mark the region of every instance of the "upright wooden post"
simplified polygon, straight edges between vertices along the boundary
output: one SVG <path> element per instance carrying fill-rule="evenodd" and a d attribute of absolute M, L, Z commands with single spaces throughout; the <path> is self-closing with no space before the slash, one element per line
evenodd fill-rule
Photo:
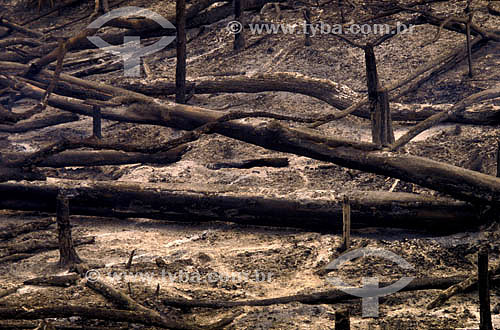
<path fill-rule="evenodd" d="M 342 204 L 343 208 L 343 240 L 342 245 L 340 249 L 341 252 L 348 250 L 350 248 L 351 242 L 350 234 L 351 228 L 351 209 L 349 199 L 347 196 L 344 196 L 344 199 Z"/>
<path fill-rule="evenodd" d="M 382 145 L 381 135 L 382 125 L 382 119 L 380 111 L 377 111 L 378 96 L 378 92 L 379 84 L 378 75 L 376 65 L 376 60 L 373 47 L 371 44 L 366 44 L 364 48 L 365 55 L 366 75 L 371 118 L 372 124 L 372 142 L 378 145 Z"/>
<path fill-rule="evenodd" d="M 102 126 L 101 122 L 102 118 L 100 106 L 94 105 L 93 108 L 93 136 L 99 139 L 103 138 L 102 137 Z"/>
<path fill-rule="evenodd" d="M 468 17 L 466 25 L 466 40 L 468 56 L 468 61 L 469 71 L 468 75 L 471 79 L 473 76 L 472 60 L 471 41 L 471 26 L 473 14 L 470 8 L 470 4 L 471 0 L 467 0 L 467 5 L 465 9 L 465 13 L 469 16 Z"/>
<path fill-rule="evenodd" d="M 71 227 L 69 219 L 69 199 L 64 193 L 60 192 L 57 196 L 56 200 L 58 205 L 56 206 L 57 218 L 58 236 L 60 257 L 59 264 L 61 266 L 68 266 L 74 264 L 81 263 L 82 261 L 76 252 L 73 242 L 71 232 Z"/>
<path fill-rule="evenodd" d="M 341 24 L 344 24 L 345 22 L 345 13 L 344 6 L 343 2 L 345 2 L 342 0 L 338 0 L 338 5 L 340 12 L 341 20 Z"/>
<path fill-rule="evenodd" d="M 133 261 L 133 258 L 135 254 L 136 250 L 134 248 L 131 253 L 129 257 L 128 261 L 125 267 L 126 269 L 130 269 L 131 266 Z"/>
<path fill-rule="evenodd" d="M 235 21 L 239 22 L 242 30 L 235 33 L 234 45 L 234 49 L 237 50 L 243 49 L 245 46 L 244 25 L 245 23 L 243 19 L 243 10 L 241 2 L 243 0 L 234 0 L 234 11 Z"/>
<path fill-rule="evenodd" d="M 176 37 L 177 53 L 176 76 L 176 102 L 179 103 L 184 104 L 186 100 L 186 32 L 185 30 L 186 26 L 186 22 L 185 11 L 186 5 L 185 0 L 176 0 Z"/>
<path fill-rule="evenodd" d="M 496 159 L 497 163 L 497 169 L 496 176 L 499 177 L 500 177 L 500 140 L 498 140 L 497 151 L 497 155 Z"/>
<path fill-rule="evenodd" d="M 303 14 L 305 22 L 305 29 L 304 33 L 305 37 L 305 46 L 311 46 L 312 44 L 310 35 L 311 33 L 311 13 L 309 8 L 305 8 L 303 11 Z"/>
<path fill-rule="evenodd" d="M 370 43 L 364 46 L 365 55 L 366 71 L 368 94 L 370 105 L 370 109 L 372 125 L 372 142 L 380 146 L 388 146 L 394 142 L 394 137 L 390 112 L 388 92 L 386 89 L 380 87 L 376 64 L 376 59 L 373 47 Z"/>
<path fill-rule="evenodd" d="M 380 134 L 379 138 L 382 146 L 387 146 L 395 142 L 393 130 L 392 121 L 390 110 L 388 93 L 387 89 L 379 89 L 377 92 L 377 103 L 375 109 L 377 119 L 380 126 L 378 132 L 376 133 Z"/>
<path fill-rule="evenodd" d="M 489 282 L 488 263 L 488 252 L 487 247 L 482 247 L 478 254 L 478 286 L 479 290 L 480 310 L 480 330 L 493 330 L 491 317 L 490 302 Z"/>
<path fill-rule="evenodd" d="M 350 330 L 350 319 L 349 310 L 345 309 L 341 310 L 337 310 L 335 313 L 335 330 Z"/>

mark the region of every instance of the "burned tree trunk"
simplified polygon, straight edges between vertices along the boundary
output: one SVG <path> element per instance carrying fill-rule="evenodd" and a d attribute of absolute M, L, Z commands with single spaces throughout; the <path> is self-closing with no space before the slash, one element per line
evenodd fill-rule
<path fill-rule="evenodd" d="M 488 268 L 488 252 L 487 247 L 482 247 L 478 254 L 478 287 L 479 291 L 480 311 L 480 330 L 493 330 L 492 323 L 490 305 L 490 278 Z"/>
<path fill-rule="evenodd" d="M 69 199 L 65 194 L 60 192 L 57 196 L 57 220 L 58 230 L 59 248 L 60 256 L 59 265 L 64 267 L 73 265 L 73 264 L 82 262 L 75 249 L 71 233 L 71 225 L 69 219 Z"/>
<path fill-rule="evenodd" d="M 151 184 L 99 182 L 83 185 L 80 181 L 68 180 L 59 180 L 57 184 L 39 182 L 35 184 L 9 183 L 0 184 L 0 194 L 5 197 L 0 202 L 0 208 L 20 210 L 55 211 L 49 202 L 56 197 L 61 186 L 72 188 L 76 195 L 71 200 L 71 209 L 73 214 L 119 217 L 119 218 L 140 217 L 178 221 L 211 221 L 220 220 L 244 224 L 297 227 L 318 230 L 338 231 L 342 228 L 343 206 L 343 195 L 328 195 L 328 199 L 312 199 L 278 198 L 247 194 L 228 186 L 202 187 L 194 191 L 192 186 Z M 466 227 L 475 227 L 479 223 L 476 209 L 468 204 L 447 199 L 404 193 L 374 192 L 353 192 L 348 196 L 351 209 L 352 228 L 385 226 L 390 227 L 416 228 L 428 227 L 435 231 L 446 231 L 462 230 Z"/>
<path fill-rule="evenodd" d="M 176 80 L 176 102 L 182 104 L 186 103 L 186 43 L 187 45 L 186 36 L 186 4 L 185 0 L 176 0 L 176 29 L 177 37 L 176 41 L 177 49 Z"/>
<path fill-rule="evenodd" d="M 234 43 L 234 49 L 236 50 L 240 50 L 244 48 L 245 46 L 245 40 L 244 29 L 245 23 L 243 19 L 243 10 L 242 1 L 245 1 L 243 0 L 235 0 L 233 1 L 234 9 L 234 15 L 235 21 L 239 23 L 236 27 L 240 30 L 239 31 L 235 31 L 234 36 L 235 36 Z"/>
<path fill-rule="evenodd" d="M 373 45 L 369 44 L 364 47 L 365 54 L 366 72 L 368 92 L 368 98 L 370 105 L 370 111 L 372 123 L 372 140 L 374 144 L 381 146 L 386 146 L 394 142 L 394 136 L 392 128 L 392 121 L 389 108 L 389 103 L 388 90 L 380 88 L 376 64 L 376 59 L 373 47 Z"/>
<path fill-rule="evenodd" d="M 217 125 L 212 132 L 267 148 L 272 150 L 291 153 L 334 163 L 338 165 L 397 178 L 450 194 L 456 198 L 488 204 L 500 205 L 500 179 L 480 173 L 421 157 L 378 151 L 378 147 L 373 144 L 328 137 L 311 130 L 300 128 L 292 128 L 276 122 L 256 125 L 235 121 L 229 121 Z M 144 95 L 109 86 L 81 81 L 75 78 L 70 79 L 94 89 L 101 85 L 103 91 L 120 96 L 124 94 L 138 102 L 137 111 L 123 110 L 103 110 L 102 115 L 105 119 L 165 126 L 188 130 L 195 129 L 210 122 L 214 122 L 224 116 L 224 112 L 180 104 L 159 104 Z M 443 112 L 446 118 L 462 111 L 468 104 L 500 95 L 500 88 L 493 88 L 472 95 L 456 104 L 449 111 Z M 67 110 L 91 116 L 92 108 L 72 99 L 51 97 L 51 99 Z M 36 89 L 32 88 L 25 93 L 31 93 Z M 435 119 L 429 117 L 429 122 Z M 401 137 L 395 144 L 399 144 Z"/>

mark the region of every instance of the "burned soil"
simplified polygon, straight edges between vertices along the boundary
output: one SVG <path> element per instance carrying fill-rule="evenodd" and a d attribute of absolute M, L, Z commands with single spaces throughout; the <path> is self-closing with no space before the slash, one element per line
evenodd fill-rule
<path fill-rule="evenodd" d="M 354 286 L 360 286 L 362 277 L 377 277 L 382 282 L 396 281 L 403 276 L 422 278 L 476 275 L 479 246 L 489 247 L 491 265 L 500 263 L 500 228 L 493 216 L 469 231 L 439 234 L 431 231 L 373 227 L 352 230 L 352 248 L 380 248 L 394 252 L 412 265 L 412 269 L 403 269 L 389 260 L 373 257 L 355 259 L 336 271 L 325 275 L 321 270 L 342 254 L 336 249 L 341 245 L 342 234 L 338 232 L 313 232 L 301 229 L 243 225 L 226 222 L 174 222 L 167 218 L 161 220 L 104 218 L 71 215 L 74 238 L 95 236 L 95 243 L 77 246 L 78 255 L 90 263 L 104 263 L 104 268 L 97 269 L 100 280 L 130 295 L 133 299 L 171 319 L 199 324 L 208 324 L 238 312 L 242 313 L 223 329 L 334 329 L 336 309 L 350 309 L 352 329 L 438 329 L 479 328 L 478 290 L 456 295 L 439 308 L 427 311 L 426 306 L 441 290 L 428 290 L 394 293 L 383 299 L 378 318 L 363 318 L 360 299 L 334 304 L 305 304 L 297 303 L 217 309 L 168 307 L 161 303 L 166 298 L 177 298 L 222 301 L 252 300 L 318 292 L 335 288 L 328 279 L 335 276 Z M 296 155 L 276 152 L 216 134 L 208 134 L 191 143 L 180 161 L 167 165 L 136 164 L 113 166 L 43 168 L 51 183 L 65 180 L 134 182 L 182 185 L 188 190 L 220 187 L 238 192 L 274 197 L 327 199 L 331 196 L 356 191 L 382 191 L 409 192 L 431 196 L 445 195 L 414 184 Z M 247 48 L 238 52 L 233 51 L 233 36 L 225 29 L 231 17 L 188 32 L 187 78 L 193 81 L 202 77 L 271 72 L 295 72 L 340 83 L 362 96 L 367 93 L 363 52 L 331 34 L 312 37 L 312 45 L 305 48 L 303 36 L 294 34 L 248 35 Z M 497 168 L 496 154 L 500 132 L 498 125 L 470 125 L 447 122 L 425 131 L 397 152 L 421 156 L 495 176 Z M 451 105 L 478 91 L 496 86 L 500 80 L 500 44 L 491 42 L 474 53 L 475 76 L 469 79 L 467 61 L 463 61 L 444 74 L 434 77 L 398 102 L 412 104 Z M 416 26 L 411 34 L 398 35 L 376 48 L 380 81 L 384 84 L 393 83 L 436 58 L 446 50 L 465 44 L 465 35 L 443 29 L 438 41 L 431 43 L 438 27 L 426 24 Z M 187 104 L 223 111 L 266 111 L 286 115 L 317 117 L 338 111 L 322 101 L 303 95 L 283 92 L 192 95 Z M 73 286 L 61 288 L 24 285 L 14 293 L 0 299 L 0 307 L 22 307 L 26 309 L 59 305 L 110 307 L 106 300 L 80 282 Z M 80 116 L 80 120 L 24 133 L 0 134 L 0 149 L 6 152 L 32 152 L 59 137 L 78 138 L 92 135 L 92 118 Z M 50 250 L 16 262 L 5 262 L 0 264 L 0 291 L 17 287 L 30 277 L 67 274 L 57 266 L 58 250 Z M 103 138 L 127 143 L 160 145 L 180 136 L 184 132 L 165 127 L 116 122 L 103 120 Z M 145 58 L 152 74 L 133 78 L 123 77 L 121 70 L 88 76 L 83 79 L 114 85 L 137 81 L 148 84 L 158 79 L 175 80 L 175 49 L 168 47 Z M 322 134 L 362 141 L 371 141 L 371 122 L 358 117 L 348 116 L 317 128 Z M 53 28 L 90 13 L 94 3 L 82 2 L 29 24 L 30 29 Z M 260 15 L 262 21 L 290 24 L 303 24 L 302 3 L 281 10 L 280 16 L 272 8 L 262 13 L 244 12 L 248 20 Z M 213 169 L 213 164 L 261 157 L 287 157 L 288 167 L 266 167 Z M 59 326 L 154 329 L 143 325 L 72 318 L 52 320 Z M 0 212 L 0 227 L 51 218 L 53 214 L 6 211 Z M 5 16 L 20 22 L 36 17 L 36 8 L 25 9 L 26 2 L 0 1 Z M 0 256 L 8 254 L 8 245 L 36 239 L 57 241 L 56 225 L 47 229 L 22 235 L 0 244 Z M 335 1 L 319 6 L 310 5 L 314 20 L 334 23 L 340 21 L 339 10 Z M 127 5 L 146 7 L 162 15 L 175 11 L 175 2 L 130 0 Z M 446 15 L 459 14 L 465 6 L 465 1 L 446 1 L 431 4 L 435 14 Z M 375 7 L 355 0 L 356 10 L 347 5 L 349 18 L 361 22 L 375 14 Z M 497 285 L 491 287 L 491 303 L 494 328 L 500 328 L 500 292 Z M 48 33 L 53 37 L 69 37 L 86 27 L 86 19 Z M 474 18 L 485 29 L 499 27 L 500 19 L 480 10 Z M 393 122 L 396 138 L 402 136 L 415 122 Z M 402 13 L 376 21 L 391 24 L 410 19 L 412 14 Z M 0 326 L 18 325 L 20 329 L 38 325 L 35 321 L 1 321 Z M 25 99 L 16 102 L 13 111 L 21 113 L 37 102 Z M 500 97 L 487 102 L 492 109 L 500 110 Z M 133 249 L 136 253 L 130 269 L 124 268 Z M 72 73 L 80 67 L 64 67 L 63 73 Z M 60 111 L 50 107 L 39 116 Z M 475 6 L 485 9 L 487 1 L 478 1 Z M 357 41 L 362 42 L 373 36 L 359 35 Z M 242 121 L 258 122 L 262 119 L 247 118 Z M 160 267 L 156 261 L 159 257 L 166 263 Z M 288 122 L 294 128 L 301 124 Z"/>

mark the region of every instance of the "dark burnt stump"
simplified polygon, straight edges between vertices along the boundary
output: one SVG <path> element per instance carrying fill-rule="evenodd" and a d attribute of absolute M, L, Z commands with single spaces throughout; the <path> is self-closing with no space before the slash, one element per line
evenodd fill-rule
<path fill-rule="evenodd" d="M 57 217 L 58 235 L 60 256 L 59 265 L 63 267 L 64 266 L 69 266 L 83 262 L 82 261 L 75 250 L 71 232 L 71 225 L 69 219 L 69 200 L 66 194 L 62 193 L 59 193 L 56 199 L 57 201 Z"/>
<path fill-rule="evenodd" d="M 488 252 L 487 247 L 482 247 L 478 254 L 478 283 L 480 306 L 480 330 L 493 330 L 491 317 L 490 302 L 489 282 L 488 261 Z"/>
<path fill-rule="evenodd" d="M 176 37 L 177 53 L 176 76 L 176 103 L 184 104 L 186 101 L 186 43 L 187 45 L 186 36 L 186 0 L 176 0 L 176 29 L 177 33 Z"/>

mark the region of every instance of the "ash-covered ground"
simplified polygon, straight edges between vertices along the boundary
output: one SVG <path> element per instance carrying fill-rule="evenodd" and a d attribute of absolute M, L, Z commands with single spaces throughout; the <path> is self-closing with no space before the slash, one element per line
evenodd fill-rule
<path fill-rule="evenodd" d="M 78 247 L 78 252 L 85 260 L 106 263 L 99 271 L 104 281 L 126 292 L 130 283 L 133 298 L 174 318 L 209 323 L 235 310 L 214 310 L 199 308 L 188 311 L 161 306 L 162 298 L 226 300 L 258 299 L 321 291 L 334 287 L 318 271 L 341 254 L 336 251 L 342 241 L 339 233 L 318 233 L 295 229 L 244 226 L 223 222 L 197 224 L 141 219 L 125 220 L 72 216 L 74 236 L 96 236 L 96 244 Z M 191 143 L 191 148 L 179 162 L 166 166 L 135 164 L 119 166 L 79 167 L 44 170 L 51 179 L 107 180 L 185 184 L 197 188 L 207 185 L 229 186 L 264 196 L 306 197 L 317 198 L 358 190 L 390 190 L 439 195 L 427 188 L 389 178 L 289 154 L 279 153 L 211 133 Z M 226 29 L 229 18 L 189 32 L 192 39 L 188 44 L 188 79 L 225 74 L 289 71 L 331 80 L 345 85 L 361 95 L 366 92 L 364 54 L 336 37 L 329 35 L 314 36 L 311 46 L 305 47 L 302 35 L 249 36 L 248 42 L 252 47 L 237 53 L 232 48 L 233 37 Z M 336 309 L 350 308 L 352 329 L 447 329 L 480 327 L 477 290 L 453 297 L 442 307 L 429 311 L 424 306 L 439 294 L 437 290 L 394 293 L 381 305 L 379 318 L 362 318 L 360 300 L 332 305 L 305 305 L 297 303 L 267 307 L 239 307 L 243 313 L 225 329 L 333 329 Z M 474 231 L 442 236 L 391 228 L 368 228 L 353 231 L 353 247 L 381 247 L 398 254 L 415 267 L 409 272 L 381 258 L 362 258 L 350 263 L 334 274 L 356 286 L 363 276 L 376 276 L 382 281 L 396 280 L 405 274 L 422 278 L 475 274 L 478 246 L 489 245 L 491 264 L 499 263 L 499 226 L 491 223 Z M 424 132 L 400 151 L 476 170 L 491 175 L 496 175 L 496 151 L 500 130 L 499 126 L 480 126 L 445 123 Z M 435 77 L 400 102 L 416 104 L 453 104 L 475 92 L 498 85 L 500 78 L 500 45 L 491 42 L 474 54 L 475 78 L 468 78 L 466 60 L 445 74 Z M 414 28 L 414 33 L 397 36 L 376 49 L 380 79 L 383 84 L 395 82 L 452 48 L 465 43 L 464 35 L 443 30 L 438 41 L 431 44 L 437 27 L 422 25 Z M 193 95 L 188 104 L 228 111 L 267 111 L 289 115 L 318 116 L 338 111 L 323 102 L 303 95 L 281 92 Z M 0 299 L 0 307 L 19 306 L 29 308 L 60 304 L 110 306 L 103 298 L 80 284 L 66 289 L 45 287 L 25 286 L 16 293 Z M 60 136 L 79 137 L 92 135 L 91 118 L 81 117 L 79 121 L 20 134 L 0 134 L 1 151 L 31 152 Z M 57 267 L 58 251 L 48 251 L 18 262 L 2 264 L 0 268 L 0 290 L 10 288 L 31 277 L 64 273 Z M 124 142 L 162 144 L 183 133 L 169 128 L 103 121 L 103 138 L 117 138 Z M 370 141 L 370 121 L 352 116 L 319 127 L 318 131 L 327 135 Z M 127 79 L 147 82 L 159 78 L 175 79 L 175 52 L 169 48 L 146 57 L 153 76 Z M 212 163 L 269 156 L 289 157 L 290 165 L 284 168 L 210 169 Z M 57 26 L 91 12 L 93 3 L 83 2 L 29 25 L 33 29 Z M 302 4 L 284 10 L 281 18 L 271 9 L 262 14 L 261 20 L 290 24 L 302 22 Z M 2 0 L 5 16 L 23 21 L 36 15 L 35 9 L 22 10 L 24 3 Z M 52 215 L 1 211 L 0 226 L 45 218 Z M 316 21 L 339 22 L 339 12 L 335 1 L 327 5 L 310 8 Z M 127 5 L 143 6 L 164 15 L 173 12 L 175 3 L 160 1 L 126 1 Z M 465 1 L 448 1 L 432 5 L 436 13 L 452 15 L 464 9 Z M 492 287 L 491 302 L 494 326 L 500 328 L 500 291 Z M 358 5 L 356 11 L 347 10 L 354 22 L 373 15 L 373 6 L 365 6 L 359 1 L 352 1 Z M 208 274 L 237 274 L 248 271 L 250 279 L 206 282 Z M 84 78 L 111 84 L 124 80 L 121 70 Z M 84 20 L 50 33 L 55 36 L 71 36 L 89 24 Z M 485 28 L 498 28 L 500 19 L 480 11 L 474 18 Z M 122 272 L 132 249 L 136 251 L 131 273 L 117 280 L 106 275 L 113 271 Z M 394 122 L 396 138 L 401 136 L 414 122 Z M 111 326 L 100 321 L 84 321 L 74 317 L 66 323 Z M 391 24 L 408 19 L 409 14 L 399 14 L 382 20 Z M 14 111 L 23 112 L 35 101 L 23 100 L 16 104 Z M 162 275 L 155 262 L 157 256 L 165 259 L 167 274 Z M 56 239 L 54 227 L 35 236 Z M 179 276 L 200 274 L 201 281 L 183 281 Z M 495 109 L 500 108 L 500 99 L 487 101 Z M 19 236 L 16 241 L 30 240 L 34 234 Z M 134 276 L 136 272 L 148 272 L 147 279 Z M 255 274 L 265 274 L 265 281 L 256 280 Z M 158 283 L 161 288 L 159 297 L 153 296 Z M 487 1 L 478 1 L 475 6 L 485 8 Z M 259 13 L 245 12 L 249 20 Z M 69 73 L 76 68 L 66 68 L 63 72 Z M 59 111 L 49 107 L 48 112 Z"/>

